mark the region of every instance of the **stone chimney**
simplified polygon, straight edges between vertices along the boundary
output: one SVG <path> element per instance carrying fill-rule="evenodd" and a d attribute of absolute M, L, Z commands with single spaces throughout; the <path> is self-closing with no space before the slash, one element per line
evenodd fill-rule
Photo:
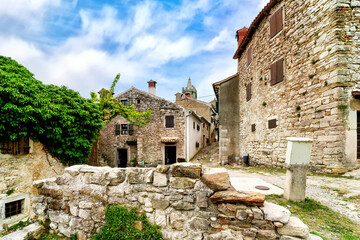
<path fill-rule="evenodd" d="M 181 92 L 180 94 L 179 92 L 175 94 L 176 98 L 176 102 L 180 101 L 181 99 Z"/>
<path fill-rule="evenodd" d="M 248 30 L 248 28 L 244 27 L 241 29 L 237 30 L 236 34 L 236 38 L 238 43 L 238 47 L 239 47 L 246 34 Z"/>
<path fill-rule="evenodd" d="M 153 80 L 151 80 L 147 82 L 148 84 L 148 92 L 153 95 L 156 95 L 156 84 L 157 82 Z"/>

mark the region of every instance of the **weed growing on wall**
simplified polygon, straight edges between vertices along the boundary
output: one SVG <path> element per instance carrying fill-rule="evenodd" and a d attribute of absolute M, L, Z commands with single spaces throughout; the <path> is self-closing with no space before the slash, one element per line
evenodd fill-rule
<path fill-rule="evenodd" d="M 160 227 L 156 225 L 149 223 L 145 213 L 139 214 L 136 212 L 136 208 L 129 208 L 125 206 L 111 205 L 106 207 L 105 214 L 105 222 L 101 229 L 101 232 L 92 236 L 92 240 L 146 240 L 144 239 L 158 240 L 162 239 L 162 235 L 160 231 Z"/>

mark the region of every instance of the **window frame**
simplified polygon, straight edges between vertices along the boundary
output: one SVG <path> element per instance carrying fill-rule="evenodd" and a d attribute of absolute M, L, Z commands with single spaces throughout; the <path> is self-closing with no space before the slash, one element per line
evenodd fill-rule
<path fill-rule="evenodd" d="M 122 135 L 128 135 L 128 124 L 120 124 L 121 128 L 120 133 Z"/>

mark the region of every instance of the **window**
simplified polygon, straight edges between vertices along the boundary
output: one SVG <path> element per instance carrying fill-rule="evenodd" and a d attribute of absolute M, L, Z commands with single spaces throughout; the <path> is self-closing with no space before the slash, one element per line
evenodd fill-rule
<path fill-rule="evenodd" d="M 115 127 L 115 135 L 120 135 L 120 124 L 116 124 Z"/>
<path fill-rule="evenodd" d="M 193 122 L 193 129 L 195 129 L 195 122 Z"/>
<path fill-rule="evenodd" d="M 120 100 L 123 105 L 126 106 L 130 106 L 134 103 L 132 103 L 132 99 L 122 99 Z"/>
<path fill-rule="evenodd" d="M 275 35 L 283 29 L 283 8 L 281 8 L 275 12 L 270 18 L 270 38 L 274 37 Z"/>
<path fill-rule="evenodd" d="M 23 203 L 24 199 L 20 200 L 19 200 L 11 202 L 5 203 L 5 218 L 8 218 L 22 213 L 23 205 Z"/>
<path fill-rule="evenodd" d="M 249 101 L 251 99 L 252 95 L 251 90 L 251 85 L 253 84 L 249 83 L 246 85 L 246 101 Z"/>
<path fill-rule="evenodd" d="M 250 46 L 247 52 L 247 65 L 251 65 L 250 64 L 252 60 L 252 47 Z"/>
<path fill-rule="evenodd" d="M 256 126 L 257 125 L 253 124 L 251 126 L 251 132 L 255 132 L 256 128 Z"/>
<path fill-rule="evenodd" d="M 165 116 L 165 124 L 166 128 L 174 128 L 174 116 L 172 115 L 168 116 Z"/>
<path fill-rule="evenodd" d="M 277 127 L 276 123 L 276 119 L 270 119 L 272 120 L 268 120 L 268 129 L 276 128 Z"/>
<path fill-rule="evenodd" d="M 199 148 L 200 146 L 199 142 L 196 142 L 196 148 Z"/>
<path fill-rule="evenodd" d="M 197 125 L 197 131 L 200 131 L 200 127 L 201 126 Z"/>
<path fill-rule="evenodd" d="M 271 86 L 283 81 L 284 75 L 284 69 L 283 62 L 284 64 L 284 59 L 280 59 L 271 65 L 270 69 L 271 73 L 271 77 L 270 84 Z"/>
<path fill-rule="evenodd" d="M 137 104 L 141 104 L 139 103 L 141 102 L 139 98 L 137 101 Z"/>
<path fill-rule="evenodd" d="M 30 147 L 29 146 L 29 137 L 22 137 L 16 140 L 3 143 L 0 145 L 1 153 L 4 154 L 20 155 L 25 154 L 29 154 Z"/>
<path fill-rule="evenodd" d="M 121 135 L 127 135 L 128 133 L 128 124 L 121 124 Z"/>

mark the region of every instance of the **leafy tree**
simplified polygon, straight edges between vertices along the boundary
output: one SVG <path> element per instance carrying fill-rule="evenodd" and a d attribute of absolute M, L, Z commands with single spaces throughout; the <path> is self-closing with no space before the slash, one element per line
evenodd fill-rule
<path fill-rule="evenodd" d="M 86 162 L 91 148 L 92 142 L 97 138 L 97 134 L 103 125 L 102 114 L 97 104 L 94 104 L 91 100 L 82 98 L 78 93 L 64 86 L 45 85 L 40 81 L 35 79 L 32 73 L 12 59 L 6 57 L 0 56 L 0 142 L 4 142 L 11 141 L 23 136 L 29 136 L 32 140 L 41 142 L 53 156 L 58 158 L 65 164 L 73 164 Z"/>
<path fill-rule="evenodd" d="M 77 164 L 87 162 L 92 144 L 98 137 L 98 133 L 105 123 L 120 114 L 133 123 L 137 125 L 141 125 L 149 122 L 141 118 L 150 116 L 152 112 L 141 113 L 137 113 L 132 106 L 128 107 L 124 106 L 112 97 L 115 85 L 119 79 L 120 75 L 116 77 L 108 94 L 104 94 L 97 100 L 93 95 L 91 99 L 86 99 L 80 96 L 78 92 L 71 90 L 64 86 L 46 85 L 34 78 L 31 72 L 11 58 L 0 56 L 0 143 L 14 140 L 24 136 L 28 136 L 33 140 L 43 143 L 52 156 L 59 158 L 63 164 Z"/>

